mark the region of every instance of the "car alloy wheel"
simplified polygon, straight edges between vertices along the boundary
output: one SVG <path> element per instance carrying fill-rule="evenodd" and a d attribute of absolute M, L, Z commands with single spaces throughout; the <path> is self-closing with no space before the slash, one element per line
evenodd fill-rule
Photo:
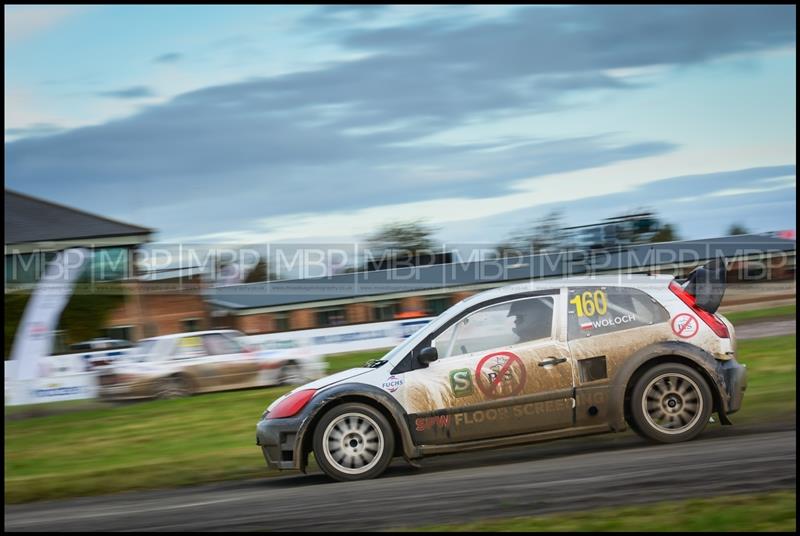
<path fill-rule="evenodd" d="M 394 437 L 392 429 L 385 417 L 377 410 L 364 404 L 349 403 L 335 407 L 320 419 L 314 434 L 314 452 L 317 462 L 325 473 L 337 480 L 355 480 L 372 478 L 382 473 L 391 461 L 394 449 Z"/>
<path fill-rule="evenodd" d="M 713 398 L 707 382 L 699 372 L 688 366 L 677 363 L 663 363 L 645 371 L 638 379 L 632 391 L 629 409 L 634 431 L 648 439 L 664 443 L 674 443 L 692 439 L 702 432 L 708 423 L 713 407 Z"/>
<path fill-rule="evenodd" d="M 190 395 L 190 390 L 186 382 L 183 378 L 176 376 L 164 378 L 159 383 L 157 398 L 162 399 L 173 399 L 185 397 Z"/>
<path fill-rule="evenodd" d="M 693 427 L 703 412 L 703 401 L 698 385 L 685 375 L 676 373 L 667 373 L 659 376 L 651 381 L 645 389 L 645 395 L 642 399 L 643 413 L 649 424 L 663 433 L 672 434 L 680 434 Z"/>
<path fill-rule="evenodd" d="M 281 368 L 279 383 L 282 385 L 287 384 L 297 384 L 302 382 L 303 378 L 300 366 L 296 363 L 292 362 L 285 365 Z"/>

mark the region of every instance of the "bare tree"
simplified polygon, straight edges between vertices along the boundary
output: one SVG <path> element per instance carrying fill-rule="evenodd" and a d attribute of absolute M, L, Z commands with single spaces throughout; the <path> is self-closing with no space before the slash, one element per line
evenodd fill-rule
<path fill-rule="evenodd" d="M 418 220 L 409 222 L 397 222 L 386 225 L 366 238 L 367 251 L 365 253 L 365 263 L 367 269 L 377 269 L 394 267 L 400 263 L 427 264 L 442 262 L 447 262 L 445 258 L 450 258 L 447 254 L 440 254 L 435 251 L 436 244 L 432 236 L 438 229 Z"/>
<path fill-rule="evenodd" d="M 733 223 L 729 228 L 727 232 L 729 236 L 750 234 L 750 232 L 743 224 L 737 223 Z"/>
<path fill-rule="evenodd" d="M 559 248 L 564 236 L 563 230 L 563 214 L 561 209 L 555 209 L 535 221 L 525 229 L 516 232 L 507 240 L 497 245 L 495 249 L 499 257 L 509 257 L 532 254 Z"/>

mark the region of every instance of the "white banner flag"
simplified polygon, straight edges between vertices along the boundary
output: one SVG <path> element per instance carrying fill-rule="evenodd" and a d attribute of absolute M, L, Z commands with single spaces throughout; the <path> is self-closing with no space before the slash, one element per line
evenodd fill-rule
<path fill-rule="evenodd" d="M 41 358 L 50 354 L 52 350 L 53 336 L 62 312 L 73 291 L 74 285 L 80 274 L 90 253 L 87 249 L 70 249 L 57 253 L 55 259 L 46 265 L 44 274 L 39 281 L 27 304 L 14 340 L 11 357 L 16 363 L 16 381 L 34 381 L 39 375 L 39 362 Z"/>

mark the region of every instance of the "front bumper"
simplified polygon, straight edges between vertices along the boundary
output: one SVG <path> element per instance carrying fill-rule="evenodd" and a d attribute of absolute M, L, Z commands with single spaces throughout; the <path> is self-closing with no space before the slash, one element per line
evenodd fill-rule
<path fill-rule="evenodd" d="M 722 363 L 721 370 L 725 382 L 726 390 L 728 397 L 727 414 L 731 414 L 736 412 L 741 408 L 744 392 L 747 386 L 747 370 L 745 365 L 738 363 L 735 359 L 731 359 Z"/>
<path fill-rule="evenodd" d="M 304 460 L 301 460 L 301 445 L 298 439 L 300 429 L 305 419 L 303 416 L 294 418 L 274 419 L 262 419 L 257 425 L 256 442 L 261 448 L 267 465 L 271 468 L 283 470 L 304 469 Z"/>

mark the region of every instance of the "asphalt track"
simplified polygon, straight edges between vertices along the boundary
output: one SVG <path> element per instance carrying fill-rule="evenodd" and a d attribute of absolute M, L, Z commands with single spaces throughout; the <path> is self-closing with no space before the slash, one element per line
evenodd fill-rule
<path fill-rule="evenodd" d="M 723 427 L 713 423 L 698 440 L 674 445 L 652 445 L 631 434 L 594 436 L 519 447 L 425 459 L 421 469 L 414 469 L 399 460 L 378 480 L 344 483 L 330 482 L 320 473 L 261 479 L 170 490 L 142 492 L 5 506 L 5 531 L 172 531 L 291 530 L 360 531 L 438 523 L 456 523 L 473 519 L 541 514 L 551 512 L 760 491 L 796 488 L 796 433 L 794 421 L 781 424 Z"/>
<path fill-rule="evenodd" d="M 291 530 L 360 531 L 466 521 L 485 518 L 533 515 L 554 512 L 780 489 L 796 489 L 796 425 L 793 419 L 744 426 L 711 424 L 697 440 L 675 445 L 652 445 L 629 432 L 569 439 L 525 446 L 429 458 L 416 470 L 398 459 L 380 479 L 361 482 L 334 483 L 317 472 L 176 489 L 139 492 L 5 506 L 5 531 L 172 531 Z M 752 334 L 764 336 L 763 325 Z M 261 455 L 254 446 L 254 456 Z"/>

